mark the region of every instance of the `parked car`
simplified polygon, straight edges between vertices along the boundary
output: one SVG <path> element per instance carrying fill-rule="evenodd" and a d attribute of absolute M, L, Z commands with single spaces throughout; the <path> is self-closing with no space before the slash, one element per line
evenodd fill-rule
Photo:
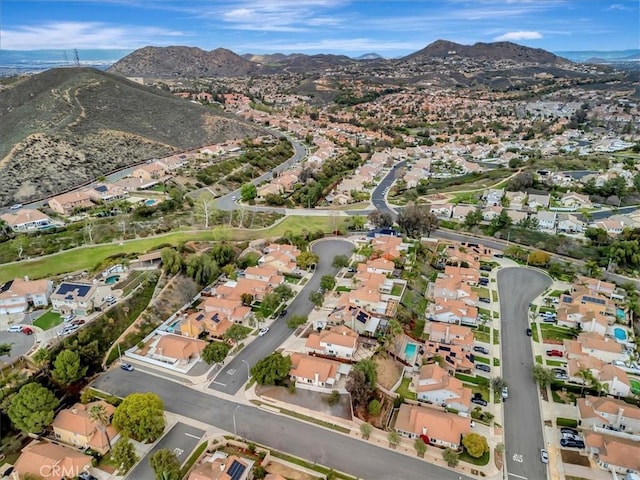
<path fill-rule="evenodd" d="M 549 463 L 549 459 L 547 451 L 545 449 L 541 449 L 540 452 L 541 463 L 547 464 Z"/>
<path fill-rule="evenodd" d="M 550 349 L 552 350 L 547 350 L 546 353 L 548 356 L 555 357 L 563 357 L 563 352 L 559 350 L 555 349 Z"/>
<path fill-rule="evenodd" d="M 490 298 L 484 297 L 480 297 L 479 300 L 480 302 L 485 303 L 489 303 L 491 302 Z"/>
<path fill-rule="evenodd" d="M 562 434 L 566 434 L 579 435 L 579 432 L 575 429 L 568 427 L 563 427 L 560 429 Z"/>
<path fill-rule="evenodd" d="M 532 330 L 531 328 L 527 328 L 526 331 L 527 336 L 531 337 L 532 335 Z"/>
<path fill-rule="evenodd" d="M 258 336 L 264 336 L 267 332 L 268 334 L 269 329 L 268 327 L 264 327 L 260 329 L 258 333 Z"/>
<path fill-rule="evenodd" d="M 489 279 L 483 277 L 478 280 L 478 284 L 481 286 L 488 286 L 489 282 Z"/>
<path fill-rule="evenodd" d="M 13 325 L 9 327 L 8 332 L 17 333 L 23 332 L 22 331 L 24 327 L 21 325 Z"/>
<path fill-rule="evenodd" d="M 24 327 L 21 332 L 24 334 L 28 335 L 32 335 L 34 332 L 32 328 L 28 327 Z"/>
<path fill-rule="evenodd" d="M 128 371 L 130 372 L 134 370 L 134 367 L 130 364 L 128 363 L 124 363 L 120 365 L 120 368 L 123 370 Z"/>
<path fill-rule="evenodd" d="M 279 313 L 279 317 L 283 317 L 287 314 L 287 310 L 285 309 L 284 309 Z"/>
<path fill-rule="evenodd" d="M 86 323 L 87 322 L 83 319 L 76 319 L 71 322 L 70 321 L 71 325 L 82 325 Z"/>
<path fill-rule="evenodd" d="M 63 317 L 63 321 L 66 323 L 71 322 L 74 318 L 75 320 L 75 316 L 74 314 L 70 314 Z"/>
<path fill-rule="evenodd" d="M 486 372 L 490 372 L 491 370 L 490 366 L 485 364 L 479 363 L 478 363 L 474 365 L 476 369 L 479 370 Z"/>
<path fill-rule="evenodd" d="M 481 265 L 479 268 L 479 270 L 484 271 L 491 271 L 492 269 L 492 267 L 487 265 Z"/>
<path fill-rule="evenodd" d="M 504 386 L 502 390 L 501 395 L 502 399 L 505 400 L 508 398 L 508 387 L 506 386 Z"/>
<path fill-rule="evenodd" d="M 473 349 L 473 351 L 485 354 L 489 354 L 490 353 L 488 349 L 486 347 L 480 346 L 474 346 Z"/>
<path fill-rule="evenodd" d="M 10 210 L 17 210 L 21 208 L 22 208 L 23 205 L 21 204 L 15 204 L 10 207 Z"/>
<path fill-rule="evenodd" d="M 494 253 L 493 256 L 497 258 L 503 258 L 504 256 L 504 254 L 498 253 Z"/>
<path fill-rule="evenodd" d="M 561 438 L 560 443 L 562 447 L 575 448 L 583 449 L 585 446 L 584 442 L 585 441 L 566 438 Z"/>
<path fill-rule="evenodd" d="M 79 329 L 79 325 L 67 325 L 62 329 L 58 331 L 58 336 L 63 336 L 68 335 L 78 330 Z"/>
<path fill-rule="evenodd" d="M 82 472 L 78 474 L 78 480 L 98 480 L 97 477 L 94 476 L 87 472 Z"/>
<path fill-rule="evenodd" d="M 487 406 L 488 404 L 488 402 L 482 398 L 475 398 L 475 397 L 471 399 L 471 401 L 472 403 L 483 406 Z"/>

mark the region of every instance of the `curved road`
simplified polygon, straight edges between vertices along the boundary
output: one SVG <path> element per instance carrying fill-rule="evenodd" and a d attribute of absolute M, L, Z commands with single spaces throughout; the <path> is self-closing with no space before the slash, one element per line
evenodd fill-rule
<path fill-rule="evenodd" d="M 250 368 L 254 366 L 258 361 L 272 353 L 291 335 L 292 331 L 286 324 L 287 319 L 295 315 L 307 317 L 314 307 L 313 303 L 308 298 L 310 293 L 319 289 L 321 277 L 325 275 L 335 276 L 338 269 L 332 266 L 333 258 L 337 255 L 343 255 L 350 256 L 354 248 L 353 244 L 345 240 L 329 239 L 316 242 L 312 247 L 312 251 L 319 256 L 319 262 L 312 277 L 287 308 L 288 312 L 284 317 L 276 319 L 270 327 L 270 331 L 265 335 L 256 339 L 245 348 L 219 372 L 209 386 L 210 389 L 233 395 L 248 381 Z"/>
<path fill-rule="evenodd" d="M 526 336 L 526 329 L 529 325 L 528 311 L 530 302 L 544 291 L 552 283 L 549 277 L 535 270 L 518 267 L 501 269 L 497 275 L 500 302 L 502 358 L 502 375 L 508 386 L 509 396 L 504 405 L 505 455 L 505 466 L 511 480 L 537 480 L 547 478 L 547 467 L 540 461 L 540 449 L 545 448 L 539 402 L 539 391 L 531 373 L 534 363 L 531 337 Z"/>

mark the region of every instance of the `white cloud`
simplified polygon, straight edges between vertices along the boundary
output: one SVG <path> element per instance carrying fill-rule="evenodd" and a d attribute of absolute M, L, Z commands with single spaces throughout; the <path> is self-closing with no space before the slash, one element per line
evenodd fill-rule
<path fill-rule="evenodd" d="M 3 49 L 15 50 L 55 49 L 78 48 L 88 49 L 93 48 L 137 48 L 148 45 L 174 45 L 177 38 L 183 38 L 189 35 L 184 32 L 155 27 L 117 25 L 113 25 L 97 22 L 53 22 L 30 26 L 24 25 L 0 30 L 0 35 Z"/>
<path fill-rule="evenodd" d="M 532 40 L 541 39 L 543 38 L 542 34 L 536 31 L 512 31 L 493 38 L 494 41 L 509 41 Z"/>

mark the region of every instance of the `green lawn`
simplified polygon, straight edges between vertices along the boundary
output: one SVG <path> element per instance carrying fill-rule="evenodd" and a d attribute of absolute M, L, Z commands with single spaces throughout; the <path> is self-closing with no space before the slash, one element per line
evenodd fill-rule
<path fill-rule="evenodd" d="M 34 325 L 44 330 L 48 330 L 58 325 L 63 321 L 61 316 L 57 313 L 50 311 L 43 315 L 34 322 Z"/>
<path fill-rule="evenodd" d="M 491 360 L 489 358 L 477 356 L 474 356 L 474 360 L 477 362 L 483 363 L 486 364 L 490 364 L 491 362 Z"/>
<path fill-rule="evenodd" d="M 537 343 L 537 342 L 541 341 L 539 339 L 539 335 L 537 326 L 538 325 L 534 322 L 531 323 L 532 335 L 533 341 Z"/>
<path fill-rule="evenodd" d="M 471 289 L 477 293 L 479 297 L 491 298 L 490 290 L 486 287 L 471 287 L 473 288 Z"/>
<path fill-rule="evenodd" d="M 554 360 L 546 360 L 546 364 L 549 366 L 559 367 L 563 367 L 566 366 L 566 362 Z"/>
<path fill-rule="evenodd" d="M 565 339 L 571 339 L 575 338 L 569 329 L 548 324 L 542 323 L 540 327 L 543 339 L 546 340 L 550 340 L 561 341 Z"/>
<path fill-rule="evenodd" d="M 0 283 L 18 277 L 22 278 L 26 275 L 33 279 L 43 278 L 80 270 L 92 270 L 105 258 L 115 255 L 130 255 L 146 253 L 166 244 L 176 245 L 190 241 L 250 240 L 258 238 L 281 236 L 288 230 L 296 233 L 305 230 L 317 230 L 330 231 L 333 218 L 321 216 L 306 217 L 302 216 L 289 216 L 267 229 L 243 229 L 218 227 L 204 231 L 187 231 L 173 232 L 157 236 L 99 245 L 82 247 L 39 258 L 29 261 L 23 261 L 4 265 L 0 271 Z M 335 218 L 333 221 L 339 226 L 341 221 Z"/>
<path fill-rule="evenodd" d="M 500 344 L 500 334 L 499 330 L 495 329 L 493 331 L 493 344 Z"/>
<path fill-rule="evenodd" d="M 475 331 L 474 329 L 474 338 L 478 341 L 485 343 L 490 343 L 490 328 L 486 326 L 483 325 L 479 325 Z"/>
<path fill-rule="evenodd" d="M 499 298 L 498 297 L 498 292 L 494 290 L 492 292 L 492 299 L 494 302 L 498 302 Z"/>
<path fill-rule="evenodd" d="M 394 284 L 394 285 L 392 288 L 391 295 L 396 297 L 402 294 L 403 286 L 401 285 Z"/>
<path fill-rule="evenodd" d="M 396 390 L 396 394 L 397 393 L 407 399 L 415 400 L 417 397 L 416 393 L 409 390 L 409 387 L 411 379 L 407 377 L 405 378 L 404 378 L 400 385 Z"/>
<path fill-rule="evenodd" d="M 338 286 L 336 289 L 337 292 L 350 292 L 351 290 L 350 288 L 343 286 Z"/>
<path fill-rule="evenodd" d="M 483 466 L 488 464 L 490 459 L 490 452 L 486 452 L 479 458 L 475 458 L 469 455 L 466 450 L 463 450 L 458 459 L 462 462 L 468 463 L 479 466 Z"/>
<path fill-rule="evenodd" d="M 493 360 L 493 365 L 497 367 L 500 366 L 500 359 L 494 357 Z"/>
<path fill-rule="evenodd" d="M 491 318 L 491 313 L 489 309 L 483 308 L 478 308 L 478 313 L 485 316 L 487 318 Z"/>
<path fill-rule="evenodd" d="M 536 363 L 541 364 L 543 364 L 542 355 L 536 355 L 535 358 Z"/>
<path fill-rule="evenodd" d="M 551 297 L 556 297 L 556 298 L 560 296 L 563 292 L 564 291 L 558 290 L 554 290 L 547 295 Z"/>

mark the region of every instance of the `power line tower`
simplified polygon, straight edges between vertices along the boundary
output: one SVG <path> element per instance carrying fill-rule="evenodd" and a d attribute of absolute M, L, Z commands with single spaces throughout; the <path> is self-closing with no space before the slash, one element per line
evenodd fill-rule
<path fill-rule="evenodd" d="M 74 49 L 74 64 L 76 67 L 80 66 L 80 62 L 78 50 L 76 49 Z"/>
<path fill-rule="evenodd" d="M 69 63 L 69 59 L 68 58 L 67 51 L 65 50 L 63 52 L 64 64 L 66 67 Z"/>

